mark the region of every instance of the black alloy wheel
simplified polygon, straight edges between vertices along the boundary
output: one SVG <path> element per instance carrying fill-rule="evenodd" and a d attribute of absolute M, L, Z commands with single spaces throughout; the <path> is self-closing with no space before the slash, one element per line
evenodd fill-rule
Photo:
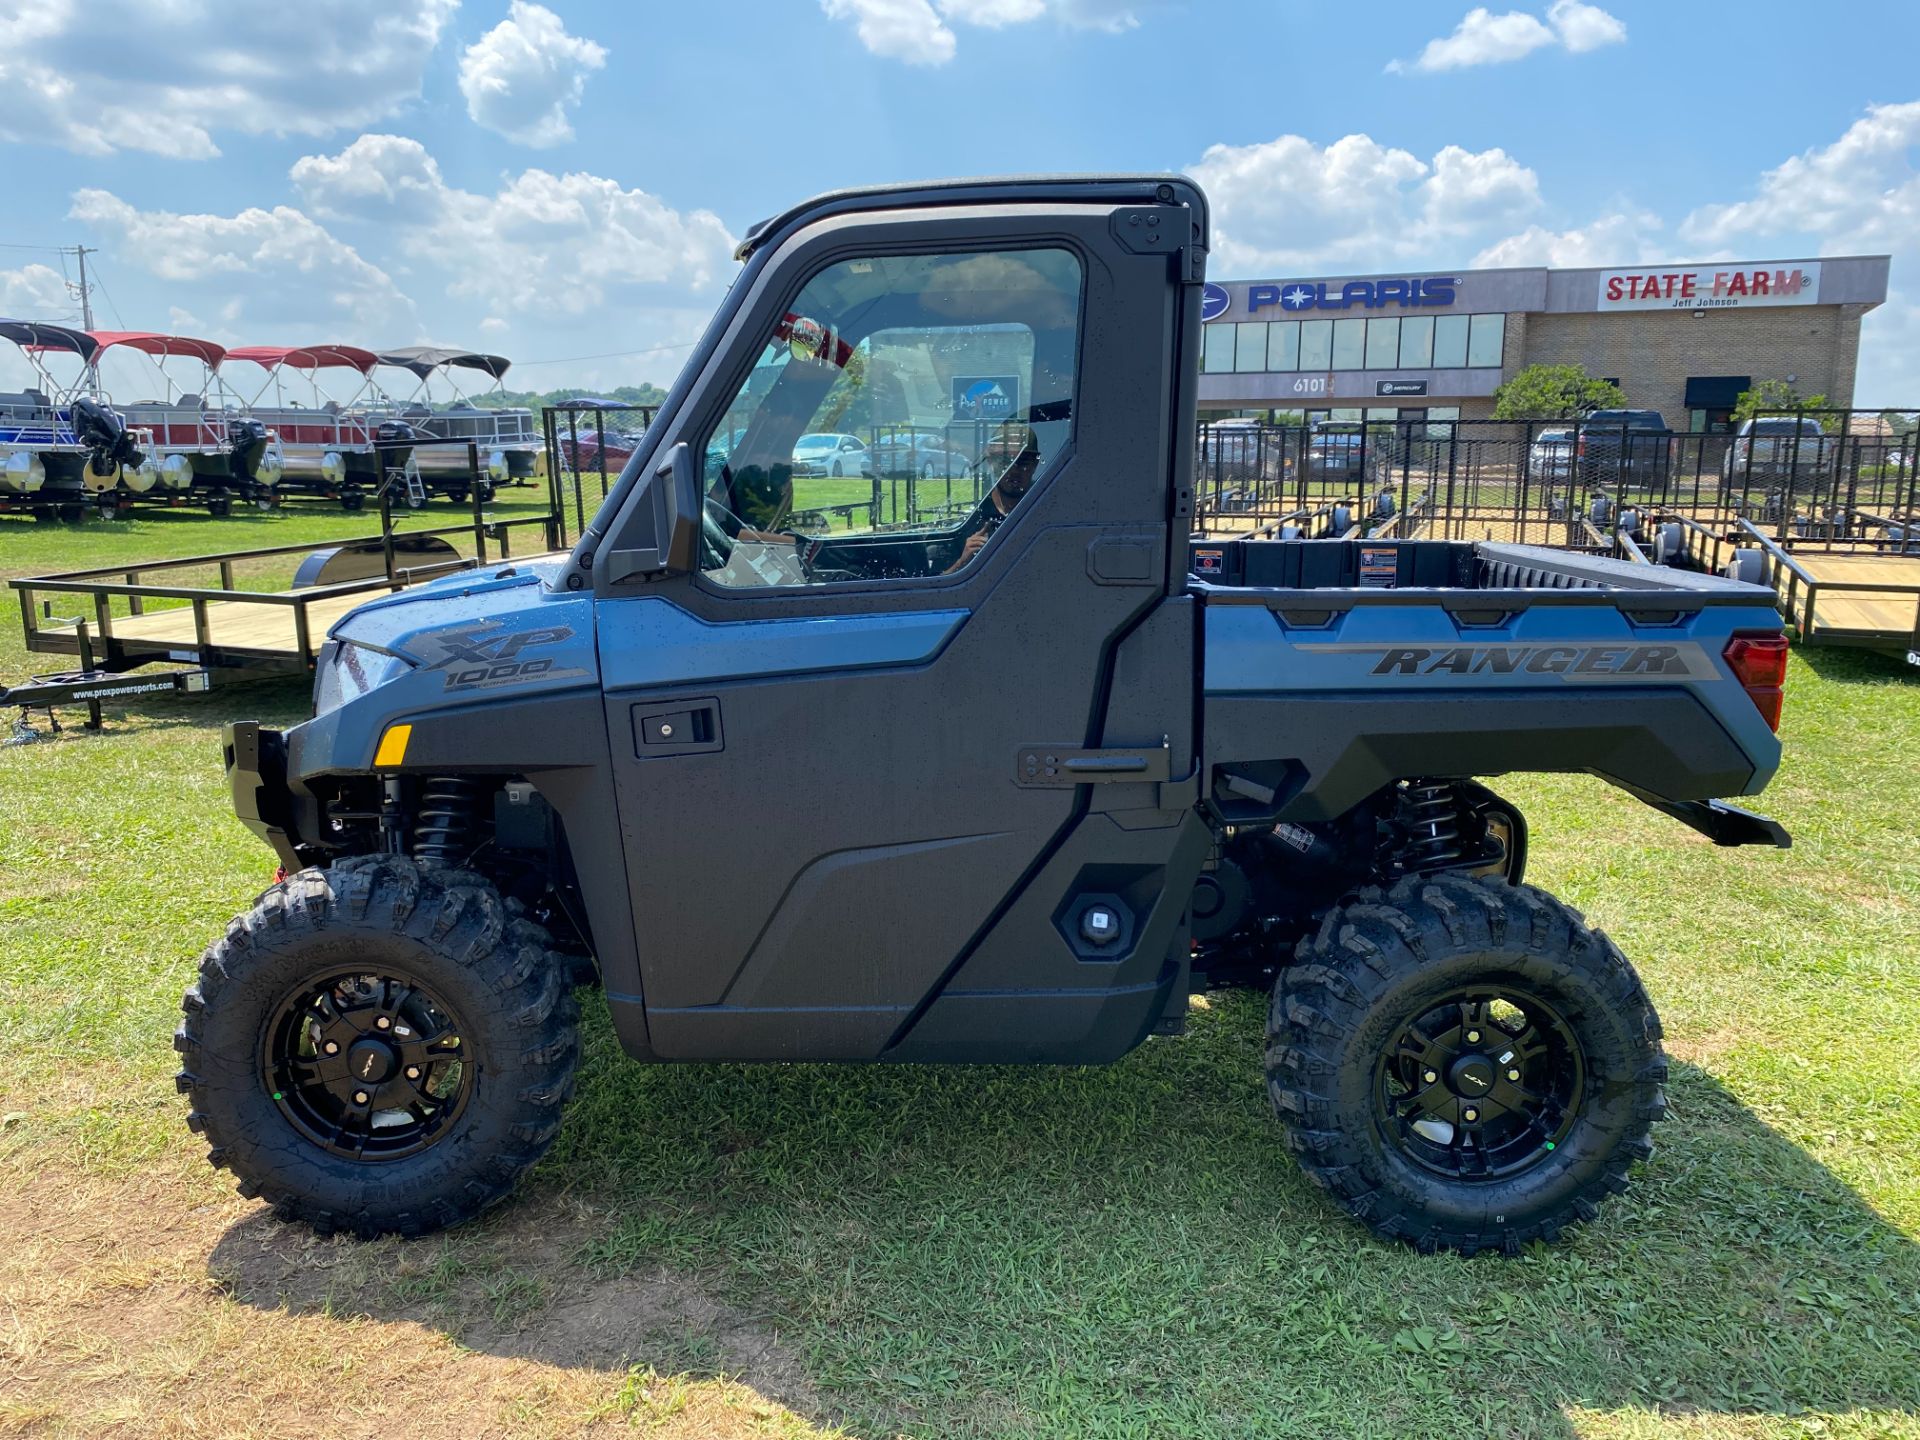
<path fill-rule="evenodd" d="M 1513 1176 L 1542 1162 L 1564 1142 L 1575 1123 L 1586 1094 L 1587 1070 L 1579 1039 L 1552 1006 L 1517 986 L 1477 986 L 1448 996 L 1406 1024 L 1380 1058 L 1375 1085 L 1376 1116 L 1383 1136 L 1413 1162 L 1452 1180 L 1483 1181 Z"/>
<path fill-rule="evenodd" d="M 462 1026 L 454 1011 L 411 975 L 396 973 L 342 973 L 299 988 L 283 1002 L 263 1042 L 262 1069 L 280 1112 L 304 1138 L 331 1154 L 359 1161 L 398 1159 L 419 1152 L 442 1138 L 459 1118 L 473 1090 L 473 1067 L 463 1056 Z"/>

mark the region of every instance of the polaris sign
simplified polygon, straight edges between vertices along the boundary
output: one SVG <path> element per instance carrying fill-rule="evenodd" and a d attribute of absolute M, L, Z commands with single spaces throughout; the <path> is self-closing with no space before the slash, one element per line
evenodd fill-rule
<path fill-rule="evenodd" d="M 1208 281 L 1203 287 L 1201 316 L 1203 321 L 1211 321 L 1219 318 L 1231 308 L 1232 300 L 1230 293 L 1221 285 Z"/>
<path fill-rule="evenodd" d="M 1446 307 L 1455 304 L 1458 277 L 1411 277 L 1339 283 L 1294 281 L 1284 285 L 1253 285 L 1248 287 L 1248 310 L 1253 311 L 1276 304 L 1288 311 L 1368 309 L 1378 310 L 1393 304 L 1400 308 Z"/>

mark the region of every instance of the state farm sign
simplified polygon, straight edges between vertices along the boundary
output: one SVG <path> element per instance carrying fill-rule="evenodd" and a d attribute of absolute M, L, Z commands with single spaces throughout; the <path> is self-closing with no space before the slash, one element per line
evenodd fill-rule
<path fill-rule="evenodd" d="M 1598 310 L 1616 310 L 1704 309 L 1814 304 L 1817 298 L 1820 266 L 1816 261 L 1791 264 L 1735 264 L 1685 269 L 1657 267 L 1603 271 L 1599 278 Z"/>

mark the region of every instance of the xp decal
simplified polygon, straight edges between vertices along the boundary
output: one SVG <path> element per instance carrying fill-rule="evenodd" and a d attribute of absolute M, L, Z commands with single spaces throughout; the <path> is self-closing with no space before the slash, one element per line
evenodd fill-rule
<path fill-rule="evenodd" d="M 588 671 L 574 666 L 556 670 L 554 658 L 545 656 L 522 658 L 524 652 L 561 643 L 572 638 L 575 632 L 568 626 L 550 626 L 514 632 L 488 634 L 496 623 L 460 627 L 425 637 L 443 650 L 441 658 L 423 668 L 444 673 L 446 691 L 482 690 L 536 678 L 561 679 L 586 677 Z"/>

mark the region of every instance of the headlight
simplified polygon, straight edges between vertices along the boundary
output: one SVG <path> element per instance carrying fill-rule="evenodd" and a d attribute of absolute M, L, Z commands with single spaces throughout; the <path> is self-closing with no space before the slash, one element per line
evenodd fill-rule
<path fill-rule="evenodd" d="M 315 717 L 320 716 L 386 683 L 412 667 L 409 662 L 391 654 L 347 641 L 335 640 L 324 645 L 317 663 L 313 702 Z"/>

